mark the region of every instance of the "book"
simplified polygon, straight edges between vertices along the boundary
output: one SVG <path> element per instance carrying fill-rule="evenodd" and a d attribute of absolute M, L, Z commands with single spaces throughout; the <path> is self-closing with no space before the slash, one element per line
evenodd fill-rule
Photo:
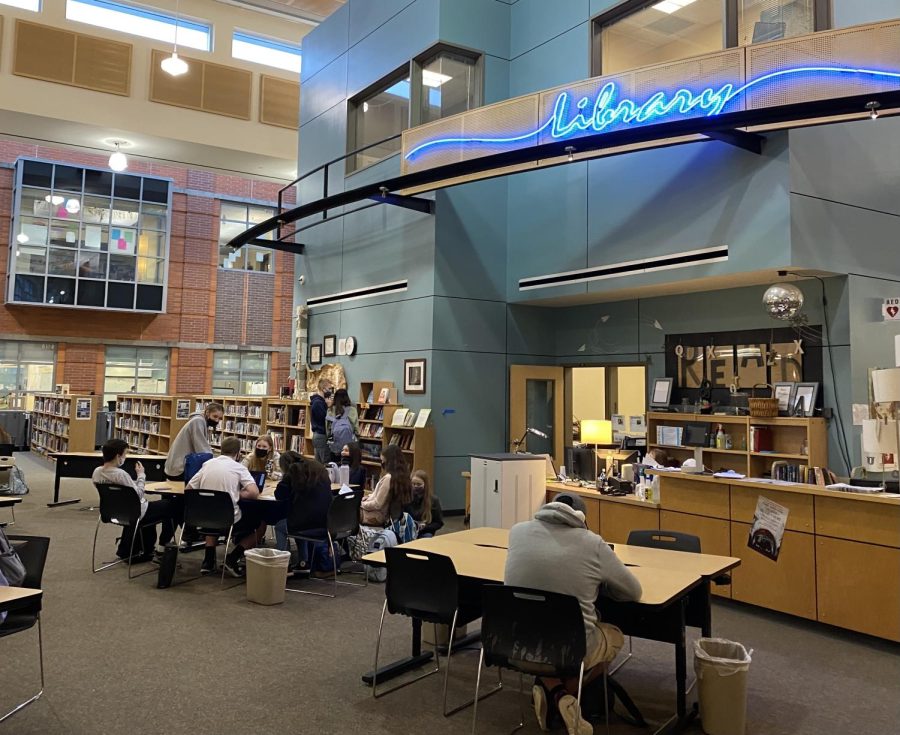
<path fill-rule="evenodd" d="M 405 415 L 403 425 L 407 427 L 411 427 L 414 426 L 416 419 L 416 413 L 411 410 Z"/>
<path fill-rule="evenodd" d="M 419 412 L 414 424 L 414 428 L 424 428 L 427 424 L 431 413 L 431 409 L 423 408 Z"/>
<path fill-rule="evenodd" d="M 378 403 L 389 403 L 390 391 L 389 387 L 385 387 L 380 390 L 379 394 Z"/>
<path fill-rule="evenodd" d="M 403 408 L 398 408 L 394 413 L 392 420 L 391 426 L 404 426 L 406 418 L 409 413 L 409 409 Z"/>

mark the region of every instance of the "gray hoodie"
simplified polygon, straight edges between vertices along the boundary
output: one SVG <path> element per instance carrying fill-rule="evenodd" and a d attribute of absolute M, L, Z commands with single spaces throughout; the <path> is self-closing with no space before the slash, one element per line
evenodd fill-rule
<path fill-rule="evenodd" d="M 596 645 L 596 623 L 598 619 L 595 603 L 600 594 L 616 600 L 633 601 L 640 599 L 642 592 L 640 582 L 624 565 L 601 537 L 586 528 L 583 514 L 564 503 L 551 502 L 545 505 L 535 515 L 534 520 L 518 523 L 511 528 L 504 582 L 509 585 L 526 587 L 575 596 L 580 602 L 586 628 L 588 652 Z"/>
<path fill-rule="evenodd" d="M 194 453 L 212 453 L 208 438 L 208 429 L 204 412 L 196 412 L 191 414 L 188 421 L 182 426 L 170 447 L 164 469 L 165 474 L 171 477 L 177 476 L 183 473 L 186 455 Z"/>

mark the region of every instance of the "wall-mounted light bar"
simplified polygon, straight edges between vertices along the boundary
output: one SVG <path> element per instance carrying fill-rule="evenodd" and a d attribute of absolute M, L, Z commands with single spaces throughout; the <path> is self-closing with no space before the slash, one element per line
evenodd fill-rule
<path fill-rule="evenodd" d="M 359 289 L 345 291 L 323 296 L 310 298 L 306 302 L 310 308 L 358 300 L 378 296 L 406 291 L 408 287 L 408 280 L 402 280 Z"/>

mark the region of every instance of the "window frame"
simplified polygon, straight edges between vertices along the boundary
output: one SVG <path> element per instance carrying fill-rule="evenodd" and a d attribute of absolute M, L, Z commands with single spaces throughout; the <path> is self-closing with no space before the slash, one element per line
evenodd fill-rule
<path fill-rule="evenodd" d="M 275 276 L 275 250 L 271 250 L 270 264 L 271 270 L 262 271 L 246 268 L 246 257 L 249 249 L 257 246 L 244 245 L 236 251 L 242 253 L 244 268 L 227 268 L 221 262 L 221 231 L 223 220 L 222 205 L 245 207 L 246 215 L 243 223 L 245 230 L 258 224 L 250 221 L 250 208 L 263 209 L 268 210 L 269 217 L 275 216 L 278 212 L 278 207 L 236 200 L 224 200 L 219 200 L 220 212 L 218 220 L 219 226 L 217 241 L 217 268 L 225 271 L 249 273 L 257 273 Z M 226 219 L 230 223 L 236 223 L 234 219 Z"/>
<path fill-rule="evenodd" d="M 592 77 L 603 76 L 602 61 L 602 38 L 603 28 L 659 3 L 661 0 L 625 0 L 618 5 L 594 16 L 590 22 L 590 69 Z M 723 27 L 724 33 L 722 50 L 738 47 L 739 0 L 723 0 Z M 833 21 L 830 0 L 814 0 L 814 32 L 831 29 Z"/>
<path fill-rule="evenodd" d="M 214 48 L 214 23 L 181 14 L 175 16 L 160 8 L 135 4 L 121 0 L 74 0 L 79 4 L 119 13 L 133 17 L 164 23 L 174 28 L 173 39 L 161 39 L 157 37 L 69 17 L 69 8 L 71 0 L 66 0 L 64 15 L 67 22 L 80 23 L 113 32 L 143 38 L 160 43 L 172 43 L 176 39 L 179 46 L 202 52 L 212 52 Z M 199 47 L 183 40 L 177 39 L 178 30 L 182 28 L 205 34 L 207 39 L 206 48 Z"/>
<path fill-rule="evenodd" d="M 104 381 L 103 392 L 104 400 L 109 400 L 107 396 L 115 396 L 121 393 L 133 392 L 139 394 L 164 395 L 168 392 L 171 370 L 171 349 L 163 347 L 120 345 L 106 345 L 104 352 Z M 138 390 L 138 385 L 141 353 L 152 351 L 164 351 L 166 362 L 165 370 L 166 372 L 165 385 L 161 391 Z M 117 391 L 111 392 L 107 390 L 107 381 L 110 377 L 121 378 L 126 376 L 112 376 L 108 375 L 110 350 L 131 351 L 134 355 L 134 370 L 132 376 L 132 385 L 136 387 L 134 391 Z"/>
<path fill-rule="evenodd" d="M 1 339 L 0 345 L 11 344 L 16 344 L 16 385 L 13 391 L 18 395 L 32 395 L 46 391 L 40 389 L 30 391 L 19 387 L 23 373 L 23 368 L 28 365 L 51 365 L 51 370 L 50 391 L 52 391 L 56 378 L 56 370 L 58 358 L 58 343 L 52 342 L 39 342 L 31 340 Z M 49 344 L 53 346 L 53 351 L 52 360 L 48 363 L 22 359 L 22 349 L 24 345 L 32 345 L 34 344 L 41 344 L 45 345 Z"/>
<path fill-rule="evenodd" d="M 259 395 L 266 396 L 270 380 L 271 358 L 271 353 L 259 350 L 213 350 L 213 363 L 211 379 L 211 394 L 224 396 L 235 395 Z M 252 382 L 245 378 L 245 374 L 251 373 L 255 375 L 258 373 L 257 369 L 249 369 L 244 367 L 244 360 L 250 356 L 264 356 L 265 362 L 264 373 L 265 379 L 263 392 L 259 394 L 251 394 L 247 392 L 228 393 L 226 389 L 216 387 L 217 377 L 216 358 L 221 355 L 225 355 L 238 358 L 237 374 L 237 382 L 239 387 L 248 382 Z"/>
<path fill-rule="evenodd" d="M 474 50 L 443 43 L 439 43 L 411 60 L 410 68 L 410 128 L 424 123 L 421 117 L 424 85 L 422 81 L 422 74 L 427 62 L 444 53 L 468 58 L 474 62 L 474 80 L 475 98 L 469 110 L 484 106 L 484 54 Z"/>
<path fill-rule="evenodd" d="M 232 48 L 230 52 L 231 58 L 271 69 L 277 69 L 284 72 L 300 75 L 302 68 L 302 50 L 300 44 L 293 44 L 282 39 L 266 36 L 250 31 L 234 28 L 231 35 Z M 284 67 L 234 55 L 234 41 L 240 41 L 244 43 L 290 54 L 297 56 L 299 66 L 297 71 Z"/>

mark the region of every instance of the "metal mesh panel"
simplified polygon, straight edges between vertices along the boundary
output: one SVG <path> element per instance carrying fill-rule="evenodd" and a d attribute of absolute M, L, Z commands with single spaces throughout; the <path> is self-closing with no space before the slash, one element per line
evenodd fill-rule
<path fill-rule="evenodd" d="M 534 130 L 538 123 L 538 95 L 534 94 L 471 111 L 463 117 L 463 135 L 491 138 L 504 138 L 515 137 Z M 464 150 L 463 159 L 467 160 L 506 151 L 526 145 L 533 145 L 537 136 L 524 140 L 520 145 L 508 144 L 487 145 L 481 144 L 469 146 Z"/>
<path fill-rule="evenodd" d="M 410 173 L 452 163 L 459 163 L 462 159 L 462 149 L 458 146 L 444 146 L 425 150 L 422 155 L 414 156 L 411 161 L 406 158 L 406 154 L 422 144 L 430 141 L 447 138 L 459 138 L 462 134 L 462 118 L 466 112 L 404 131 L 402 139 L 402 173 Z"/>
<path fill-rule="evenodd" d="M 633 88 L 633 72 L 629 72 L 621 74 L 603 77 L 597 77 L 574 84 L 560 86 L 540 93 L 540 124 L 544 123 L 553 113 L 556 102 L 561 93 L 568 92 L 573 110 L 580 99 L 585 97 L 589 99 L 589 106 L 591 110 L 598 91 L 606 84 L 610 82 L 616 84 L 618 91 L 615 100 L 620 101 L 624 98 L 632 98 L 634 93 Z M 554 141 L 549 128 L 542 132 L 540 143 L 544 144 Z M 593 134 L 593 129 L 565 137 L 574 139 L 583 135 Z M 591 113 L 586 111 L 586 116 Z"/>
<path fill-rule="evenodd" d="M 880 70 L 900 70 L 900 23 L 892 22 L 812 35 L 795 39 L 746 48 L 748 79 L 752 80 L 790 68 L 818 66 Z M 870 93 L 900 88 L 900 80 L 882 79 L 864 75 L 812 71 L 778 77 L 750 88 L 745 99 L 747 110 Z"/>

